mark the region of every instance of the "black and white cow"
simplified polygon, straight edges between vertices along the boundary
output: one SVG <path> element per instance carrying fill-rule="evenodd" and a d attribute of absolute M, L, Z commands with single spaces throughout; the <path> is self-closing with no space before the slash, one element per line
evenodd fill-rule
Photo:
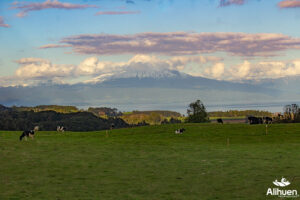
<path fill-rule="evenodd" d="M 62 133 L 67 129 L 65 127 L 61 126 L 57 126 L 57 130 L 58 132 L 62 132 Z"/>
<path fill-rule="evenodd" d="M 175 130 L 175 134 L 182 134 L 185 130 L 186 129 L 183 128 Z"/>
<path fill-rule="evenodd" d="M 273 120 L 272 119 L 271 117 L 264 117 L 263 119 L 265 124 L 271 124 Z"/>
<path fill-rule="evenodd" d="M 220 118 L 216 120 L 218 121 L 216 122 L 223 124 L 223 120 Z"/>
<path fill-rule="evenodd" d="M 34 136 L 34 131 L 32 130 L 28 131 L 24 131 L 20 137 L 19 136 L 20 142 L 25 136 L 25 140 L 27 140 L 28 137 L 31 137 L 33 140 Z"/>

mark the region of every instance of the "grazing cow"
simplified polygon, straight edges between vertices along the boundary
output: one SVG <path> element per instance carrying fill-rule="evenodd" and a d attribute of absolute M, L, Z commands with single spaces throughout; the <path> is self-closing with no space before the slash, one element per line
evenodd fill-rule
<path fill-rule="evenodd" d="M 112 123 L 110 128 L 111 130 L 115 128 L 115 125 L 116 124 Z"/>
<path fill-rule="evenodd" d="M 23 138 L 24 136 L 26 141 L 27 139 L 27 137 L 32 137 L 30 138 L 34 139 L 34 131 L 32 130 L 28 131 L 24 131 L 20 137 L 19 136 L 20 142 Z"/>
<path fill-rule="evenodd" d="M 263 124 L 263 118 L 262 117 L 258 117 L 259 124 Z"/>
<path fill-rule="evenodd" d="M 223 124 L 223 120 L 220 118 L 216 120 L 218 121 L 216 122 Z"/>
<path fill-rule="evenodd" d="M 248 118 L 249 124 L 259 124 L 260 122 L 259 118 L 251 116 L 249 117 Z"/>
<path fill-rule="evenodd" d="M 58 132 L 62 132 L 62 133 L 67 129 L 65 127 L 61 126 L 57 126 L 57 130 Z"/>
<path fill-rule="evenodd" d="M 266 125 L 267 124 L 271 124 L 272 122 L 272 118 L 270 117 L 265 117 L 263 118 Z"/>
<path fill-rule="evenodd" d="M 185 130 L 186 129 L 183 128 L 175 130 L 175 134 L 182 134 Z"/>
<path fill-rule="evenodd" d="M 251 116 L 249 117 L 248 118 L 249 124 L 263 124 L 263 118 L 261 117 L 255 117 Z"/>

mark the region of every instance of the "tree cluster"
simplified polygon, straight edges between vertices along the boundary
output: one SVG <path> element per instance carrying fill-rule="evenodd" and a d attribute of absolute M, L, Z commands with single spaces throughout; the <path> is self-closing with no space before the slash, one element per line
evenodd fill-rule
<path fill-rule="evenodd" d="M 300 109 L 298 104 L 289 104 L 291 105 L 287 105 L 284 107 L 284 111 L 283 115 L 279 114 L 276 116 L 275 121 L 281 123 L 299 123 L 300 121 Z"/>
<path fill-rule="evenodd" d="M 188 116 L 186 120 L 186 122 L 191 123 L 198 123 L 209 122 L 209 118 L 205 107 L 201 100 L 196 100 L 196 101 L 189 104 L 189 109 L 187 109 L 187 112 Z"/>
<path fill-rule="evenodd" d="M 163 124 L 175 124 L 183 122 L 182 121 L 178 119 L 172 117 L 168 120 L 169 119 L 165 119 L 160 123 Z"/>
<path fill-rule="evenodd" d="M 88 112 L 90 112 L 94 114 L 99 117 L 117 117 L 122 116 L 122 112 L 118 111 L 118 109 L 116 108 L 100 107 L 92 108 L 94 107 L 89 107 L 88 110 Z"/>

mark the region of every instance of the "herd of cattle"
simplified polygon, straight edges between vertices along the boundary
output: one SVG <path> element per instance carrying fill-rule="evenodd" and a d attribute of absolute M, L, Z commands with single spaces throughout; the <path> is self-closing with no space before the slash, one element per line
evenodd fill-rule
<path fill-rule="evenodd" d="M 255 117 L 252 116 L 248 117 L 249 124 L 271 124 L 273 120 L 272 119 L 271 117 Z"/>
<path fill-rule="evenodd" d="M 271 117 L 258 117 L 250 116 L 246 118 L 246 123 L 253 124 L 271 124 L 273 120 L 272 119 Z M 24 131 L 20 137 L 20 141 L 25 137 L 26 141 L 28 137 L 31 137 L 33 139 L 35 131 L 38 131 L 39 127 L 37 126 L 32 130 L 28 131 Z M 182 134 L 185 130 L 184 128 L 180 128 L 180 129 L 175 130 L 175 134 Z M 63 133 L 66 129 L 66 128 L 62 126 L 58 126 L 57 129 L 58 132 L 62 132 Z M 223 119 L 219 118 L 218 120 L 217 118 L 217 123 L 219 123 L 224 124 Z M 114 127 L 112 124 L 111 129 Z"/>
<path fill-rule="evenodd" d="M 258 117 L 250 116 L 246 118 L 246 123 L 253 124 L 271 124 L 273 120 L 271 117 Z M 219 123 L 223 124 L 223 121 L 220 117 L 218 120 L 217 118 L 217 123 Z"/>
<path fill-rule="evenodd" d="M 33 130 L 25 131 L 24 130 L 19 138 L 19 139 L 21 142 L 24 137 L 26 141 L 29 137 L 33 139 L 34 139 L 34 136 L 35 132 L 39 130 L 39 126 L 35 126 Z M 61 126 L 57 126 L 57 132 L 61 132 L 63 133 L 66 129 L 65 127 Z"/>

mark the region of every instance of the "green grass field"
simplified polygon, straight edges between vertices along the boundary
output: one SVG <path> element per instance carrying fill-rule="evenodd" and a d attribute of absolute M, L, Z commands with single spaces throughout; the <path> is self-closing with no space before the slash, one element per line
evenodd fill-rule
<path fill-rule="evenodd" d="M 38 132 L 34 140 L 22 141 L 17 140 L 21 132 L 0 131 L 0 200 L 23 200 L 84 200 L 88 199 L 105 200 L 178 200 L 193 199 L 197 200 L 208 199 L 248 199 L 255 200 L 276 198 L 266 197 L 266 192 L 269 187 L 274 187 L 272 183 L 275 179 L 287 178 L 292 184 L 286 188 L 297 189 L 300 193 L 300 124 L 271 124 L 265 136 L 265 125 L 229 124 L 183 124 L 181 125 L 168 125 L 112 130 L 107 138 L 105 131 L 97 132 L 67 132 L 63 134 L 52 132 Z M 182 135 L 175 135 L 174 130 L 181 127 L 185 127 L 187 131 Z"/>

